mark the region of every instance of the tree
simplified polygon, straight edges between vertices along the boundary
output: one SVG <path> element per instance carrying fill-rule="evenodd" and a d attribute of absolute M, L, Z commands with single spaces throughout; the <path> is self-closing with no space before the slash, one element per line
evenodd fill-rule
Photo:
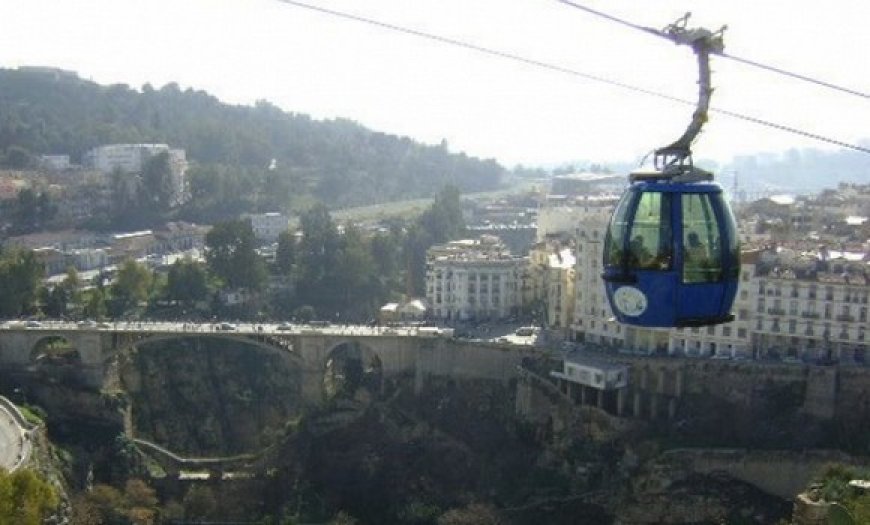
<path fill-rule="evenodd" d="M 170 269 L 168 273 L 166 291 L 169 299 L 179 301 L 189 305 L 197 301 L 205 299 L 208 294 L 207 271 L 201 263 L 188 259 L 176 261 Z"/>
<path fill-rule="evenodd" d="M 278 239 L 278 244 L 275 265 L 280 272 L 285 275 L 290 275 L 296 260 L 297 251 L 295 233 L 288 230 L 280 233 Z"/>
<path fill-rule="evenodd" d="M 322 312 L 335 310 L 340 294 L 333 278 L 336 274 L 336 268 L 341 242 L 335 225 L 326 207 L 322 203 L 314 206 L 299 217 L 302 230 L 302 239 L 298 245 L 297 260 L 298 290 L 301 302 L 312 305 Z"/>
<path fill-rule="evenodd" d="M 73 311 L 70 313 L 77 315 L 81 312 L 82 306 L 81 302 L 82 296 L 80 289 L 81 287 L 81 281 L 75 267 L 71 266 L 67 268 L 66 277 L 61 285 L 66 290 L 68 303 L 72 304 Z"/>
<path fill-rule="evenodd" d="M 217 501 L 212 491 L 209 487 L 201 485 L 192 485 L 183 498 L 183 503 L 185 510 L 185 517 L 190 520 L 203 520 L 211 518 L 217 508 Z"/>
<path fill-rule="evenodd" d="M 115 281 L 111 288 L 111 293 L 113 301 L 113 314 L 121 315 L 130 308 L 143 301 L 148 299 L 153 276 L 147 267 L 131 259 L 127 259 L 121 264 Z"/>
<path fill-rule="evenodd" d="M 12 220 L 11 230 L 15 233 L 28 233 L 44 229 L 53 219 L 57 211 L 57 207 L 52 201 L 48 193 L 44 192 L 38 193 L 29 187 L 18 192 L 10 213 Z"/>
<path fill-rule="evenodd" d="M 219 277 L 231 288 L 245 288 L 253 290 L 260 290 L 265 283 L 266 275 L 265 264 L 263 260 L 255 251 L 256 242 L 250 222 L 243 220 L 236 220 L 216 224 L 206 235 L 206 259 L 212 272 Z"/>
<path fill-rule="evenodd" d="M 101 320 L 107 313 L 104 290 L 100 287 L 95 287 L 87 291 L 83 299 L 83 304 L 82 313 L 83 317 L 92 319 Z"/>
<path fill-rule="evenodd" d="M 20 470 L 10 473 L 0 469 L 0 523 L 27 525 L 40 525 L 58 505 L 58 498 L 54 490 L 49 483 L 31 470 Z"/>
<path fill-rule="evenodd" d="M 147 159 L 142 168 L 142 192 L 146 207 L 160 214 L 167 211 L 173 206 L 176 193 L 169 158 L 168 151 L 163 151 Z"/>
<path fill-rule="evenodd" d="M 419 218 L 417 222 L 431 237 L 434 243 L 441 243 L 460 237 L 464 231 L 465 227 L 459 190 L 454 186 L 446 186 L 436 197 L 433 203 Z"/>
<path fill-rule="evenodd" d="M 33 159 L 32 155 L 28 149 L 24 147 L 16 145 L 12 145 L 6 151 L 4 162 L 5 166 L 12 169 L 24 169 L 30 166 Z"/>
<path fill-rule="evenodd" d="M 23 314 L 32 312 L 37 298 L 37 292 L 44 273 L 44 266 L 37 260 L 33 251 L 17 249 L 12 249 L 0 256 L 0 316 L 7 317 L 17 317 Z"/>
<path fill-rule="evenodd" d="M 373 285 L 375 281 L 374 270 L 374 265 L 369 248 L 358 228 L 351 224 L 347 224 L 342 239 L 342 244 L 335 263 L 334 276 L 328 283 L 341 294 L 341 302 L 345 310 L 365 311 L 367 306 L 371 304 L 375 290 Z"/>
<path fill-rule="evenodd" d="M 50 290 L 46 287 L 40 288 L 40 301 L 42 304 L 42 309 L 46 316 L 54 318 L 61 318 L 65 316 L 67 312 L 67 305 L 69 300 L 69 296 L 66 288 L 60 284 Z"/>

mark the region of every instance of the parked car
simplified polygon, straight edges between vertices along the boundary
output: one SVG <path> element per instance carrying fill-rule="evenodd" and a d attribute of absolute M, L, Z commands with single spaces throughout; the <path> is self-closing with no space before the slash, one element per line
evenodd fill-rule
<path fill-rule="evenodd" d="M 234 324 L 226 322 L 225 322 L 218 324 L 218 328 L 219 330 L 228 331 L 233 331 L 237 329 L 237 326 Z"/>
<path fill-rule="evenodd" d="M 43 326 L 42 323 L 36 320 L 30 320 L 26 321 L 25 326 L 27 328 L 39 328 Z"/>

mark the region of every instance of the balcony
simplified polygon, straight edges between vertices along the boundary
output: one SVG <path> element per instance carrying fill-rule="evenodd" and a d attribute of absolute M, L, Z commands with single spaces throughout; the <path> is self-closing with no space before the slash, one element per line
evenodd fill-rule
<path fill-rule="evenodd" d="M 839 315 L 835 317 L 837 321 L 847 322 L 851 322 L 855 321 L 855 320 L 854 316 L 848 315 Z"/>
<path fill-rule="evenodd" d="M 785 315 L 785 310 L 782 308 L 776 308 L 772 307 L 767 309 L 767 313 L 771 315 Z"/>
<path fill-rule="evenodd" d="M 801 317 L 809 319 L 817 319 L 821 316 L 818 313 L 814 312 L 809 312 L 805 311 L 801 313 Z"/>

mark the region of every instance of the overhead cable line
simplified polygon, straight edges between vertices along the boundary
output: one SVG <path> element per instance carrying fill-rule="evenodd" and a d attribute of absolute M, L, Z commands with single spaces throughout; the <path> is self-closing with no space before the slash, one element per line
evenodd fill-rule
<path fill-rule="evenodd" d="M 870 99 L 870 94 L 790 71 L 733 55 L 723 51 L 716 54 L 722 57 L 747 65 L 806 82 L 866 99 Z M 630 28 L 669 40 L 672 40 L 664 31 L 639 25 L 578 3 L 570 0 L 555 0 L 558 2 Z"/>
<path fill-rule="evenodd" d="M 388 23 L 354 14 L 318 6 L 295 0 L 277 0 L 282 3 L 345 19 L 354 21 L 429 40 L 479 52 L 486 55 L 498 57 L 557 72 L 591 80 L 624 89 L 695 107 L 696 102 L 596 75 L 586 73 L 573 69 L 507 52 L 502 51 L 439 35 Z M 846 148 L 870 154 L 870 149 L 796 128 L 727 110 L 711 107 L 710 111 L 715 112 L 738 119 Z M 630 23 L 619 21 L 625 24 Z"/>

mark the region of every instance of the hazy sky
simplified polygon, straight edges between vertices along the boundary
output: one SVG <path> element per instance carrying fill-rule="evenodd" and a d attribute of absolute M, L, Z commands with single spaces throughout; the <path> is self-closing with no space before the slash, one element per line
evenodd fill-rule
<path fill-rule="evenodd" d="M 432 144 L 446 138 L 452 150 L 496 159 L 508 165 L 558 162 L 573 159 L 634 161 L 652 149 L 674 140 L 686 126 L 693 108 L 601 84 L 305 10 L 273 0 L 0 0 L 0 67 L 47 65 L 78 71 L 81 76 L 102 83 L 152 84 L 157 88 L 168 82 L 207 91 L 228 102 L 248 104 L 264 98 L 289 111 L 307 113 L 317 118 L 346 117 L 378 130 L 409 136 Z M 691 51 L 592 16 L 552 0 L 308 0 L 315 4 L 490 47 L 692 100 L 696 97 L 696 68 Z M 802 0 L 578 0 L 585 4 L 647 26 L 662 27 L 690 9 L 693 23 L 713 29 L 727 23 L 726 46 L 728 53 L 870 92 L 869 32 L 870 2 L 863 0 L 806 1 Z M 713 105 L 854 143 L 870 137 L 870 101 L 805 84 L 714 57 Z M 830 148 L 814 141 L 713 114 L 695 148 L 696 157 L 726 160 L 733 155 L 808 147 Z"/>

